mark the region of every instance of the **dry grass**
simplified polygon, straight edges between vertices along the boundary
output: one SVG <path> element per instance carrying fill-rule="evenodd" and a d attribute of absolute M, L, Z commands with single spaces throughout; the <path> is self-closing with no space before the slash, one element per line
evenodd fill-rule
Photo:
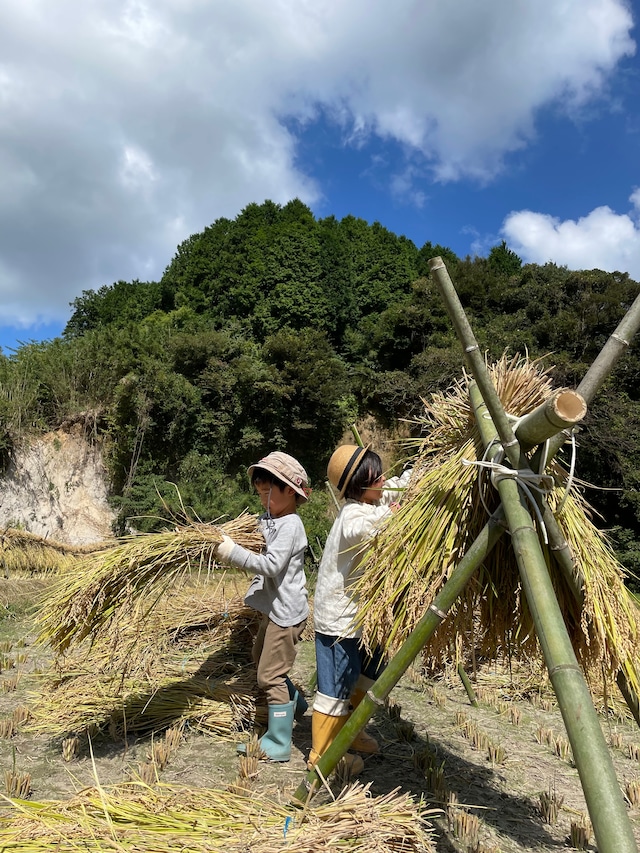
<path fill-rule="evenodd" d="M 176 723 L 188 721 L 193 728 L 228 736 L 261 718 L 256 699 L 255 671 L 250 661 L 250 649 L 258 624 L 259 614 L 245 606 L 235 578 L 227 579 L 223 576 L 216 582 L 186 583 L 158 601 L 146 621 L 130 620 L 122 614 L 112 623 L 110 634 L 74 647 L 69 654 L 56 659 L 44 675 L 26 727 L 31 731 L 58 737 L 80 733 L 84 738 L 102 731 L 114 737 L 162 730 Z"/>
<path fill-rule="evenodd" d="M 6 576 L 25 573 L 29 575 L 64 572 L 73 568 L 89 554 L 104 550 L 114 543 L 105 542 L 84 546 L 74 546 L 41 537 L 24 530 L 8 527 L 0 531 L 0 570 Z"/>
<path fill-rule="evenodd" d="M 220 524 L 189 523 L 161 533 L 141 535 L 122 540 L 118 545 L 91 556 L 77 568 L 72 579 L 65 575 L 48 594 L 39 613 L 40 642 L 50 644 L 58 654 L 89 636 L 96 638 L 109 629 L 115 616 L 124 614 L 140 623 L 146 619 L 163 593 L 180 579 L 192 573 L 209 574 L 216 566 L 216 549 L 225 533 L 238 543 L 258 552 L 264 544 L 255 516 L 245 513 L 232 521 Z"/>
<path fill-rule="evenodd" d="M 396 790 L 384 796 L 372 797 L 367 786 L 356 783 L 344 789 L 335 802 L 307 806 L 304 812 L 252 793 L 248 796 L 224 790 L 191 789 L 183 787 L 158 784 L 151 787 L 139 781 L 109 789 L 100 787 L 84 790 L 68 802 L 14 802 L 11 813 L 0 820 L 0 847 L 6 851 L 19 849 L 23 853 L 43 853 L 52 849 L 63 851 L 103 851 L 107 849 L 126 851 L 152 850 L 161 853 L 177 851 L 243 853 L 275 853 L 285 847 L 290 853 L 379 851 L 427 853 L 435 850 L 427 820 L 429 813 L 424 804 Z"/>
<path fill-rule="evenodd" d="M 402 508 L 392 516 L 365 556 L 355 590 L 361 601 L 360 619 L 366 644 L 381 644 L 391 656 L 404 642 L 437 594 L 499 503 L 496 491 L 472 463 L 483 458 L 484 450 L 475 421 L 465 378 L 445 394 L 435 394 L 426 405 L 421 423 L 424 437 L 414 444 L 414 473 Z M 556 563 L 553 552 L 543 544 L 556 593 L 576 653 L 591 680 L 591 686 L 602 686 L 602 672 L 606 674 L 606 689 L 613 694 L 616 674 L 622 668 L 633 690 L 640 691 L 635 651 L 639 634 L 638 606 L 625 585 L 626 572 L 616 559 L 606 537 L 591 521 L 589 507 L 575 487 L 565 496 L 566 474 L 555 461 L 548 472 L 554 475 L 555 487 L 547 499 L 572 550 L 584 588 L 584 604 L 581 608 L 570 584 Z M 521 588 L 518 568 L 508 535 L 501 537 L 423 652 L 423 663 L 429 671 L 438 670 L 463 654 L 467 660 L 526 659 L 540 655 L 531 615 Z M 503 358 L 488 369 L 506 412 L 516 417 L 529 413 L 553 393 L 548 373 L 526 358 Z"/>

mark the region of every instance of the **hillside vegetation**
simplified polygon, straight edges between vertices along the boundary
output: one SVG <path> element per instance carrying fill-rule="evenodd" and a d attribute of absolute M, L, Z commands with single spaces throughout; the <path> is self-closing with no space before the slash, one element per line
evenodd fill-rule
<path fill-rule="evenodd" d="M 348 425 L 370 414 L 387 429 L 419 412 L 422 398 L 447 386 L 462 373 L 462 354 L 438 292 L 428 273 L 428 259 L 442 255 L 482 348 L 492 360 L 505 351 L 525 353 L 553 366 L 553 384 L 575 386 L 639 292 L 639 285 L 622 272 L 574 271 L 552 264 L 526 265 L 502 242 L 484 258 L 457 258 L 448 248 L 427 242 L 419 248 L 406 238 L 354 217 L 317 219 L 299 199 L 282 206 L 269 202 L 248 205 L 234 220 L 222 219 L 181 243 L 159 282 L 121 281 L 82 293 L 74 302 L 62 337 L 49 342 L 27 344 L 0 359 L 0 452 L 6 463 L 16 442 L 26 434 L 80 422 L 106 449 L 113 499 L 123 525 L 130 516 L 150 516 L 137 524 L 150 530 L 181 502 L 204 520 L 254 505 L 246 487 L 245 467 L 269 449 L 285 449 L 302 459 L 316 489 L 305 518 L 312 542 L 326 531 L 326 494 L 323 488 L 327 459 Z M 630 569 L 640 569 L 640 349 L 635 341 L 592 406 L 579 439 L 577 476 L 601 488 L 586 494 L 611 530 L 620 557 Z"/>

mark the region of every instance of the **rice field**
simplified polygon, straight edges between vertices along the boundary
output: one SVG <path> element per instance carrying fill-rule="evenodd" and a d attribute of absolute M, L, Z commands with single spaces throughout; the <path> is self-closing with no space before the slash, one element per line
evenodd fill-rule
<path fill-rule="evenodd" d="M 540 665 L 509 667 L 497 663 L 468 672 L 477 703 L 473 706 L 455 667 L 448 667 L 435 679 L 418 668 L 409 671 L 368 727 L 381 743 L 381 755 L 365 757 L 365 770 L 358 780 L 337 778 L 314 798 L 308 824 L 286 822 L 301 817 L 290 811 L 288 796 L 301 781 L 311 740 L 310 711 L 295 728 L 292 760 L 282 766 L 238 757 L 234 743 L 249 738 L 250 731 L 229 731 L 222 713 L 217 716 L 218 727 L 199 724 L 199 711 L 192 716 L 176 707 L 151 731 L 127 719 L 113 702 L 111 716 L 105 713 L 102 696 L 94 696 L 103 722 L 78 725 L 79 698 L 65 692 L 66 717 L 53 714 L 50 695 L 55 693 L 50 652 L 35 643 L 37 607 L 29 608 L 33 578 L 0 587 L 5 602 L 10 594 L 19 602 L 0 623 L 0 784 L 4 783 L 4 804 L 0 809 L 0 848 L 41 851 L 58 844 L 60 850 L 178 850 L 219 850 L 280 850 L 335 850 L 430 850 L 460 853 L 529 853 L 593 841 L 583 797 L 553 692 Z M 167 683 L 156 687 L 158 701 L 171 697 L 171 685 L 185 684 L 188 666 L 200 666 L 207 649 L 227 640 L 218 622 L 203 618 L 209 602 L 221 599 L 220 579 L 175 594 L 173 618 L 164 624 L 158 612 L 152 641 L 128 677 L 139 678 L 142 667 L 150 685 L 161 662 L 173 660 Z M 598 708 L 635 829 L 640 833 L 640 731 L 613 695 L 607 708 Z M 309 694 L 313 676 L 313 649 L 310 636 L 304 640 L 292 676 Z M 77 652 L 58 675 L 60 685 L 85 679 Z M 238 575 L 223 581 L 227 604 L 236 600 L 247 580 Z M 259 705 L 247 684 L 248 707 L 237 712 L 251 717 Z M 236 672 L 242 667 L 242 651 L 229 658 Z M 345 783 L 351 799 L 347 805 L 338 796 Z M 93 666 L 105 656 L 98 647 Z"/>

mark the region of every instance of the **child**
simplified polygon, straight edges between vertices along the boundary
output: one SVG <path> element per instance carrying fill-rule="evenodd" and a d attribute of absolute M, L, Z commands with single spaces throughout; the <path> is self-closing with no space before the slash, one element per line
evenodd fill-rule
<path fill-rule="evenodd" d="M 308 764 L 311 769 L 331 744 L 351 713 L 382 670 L 382 655 L 378 649 L 369 657 L 360 644 L 361 630 L 354 627 L 359 605 L 350 592 L 350 586 L 355 578 L 364 551 L 380 522 L 396 509 L 400 491 L 405 487 L 411 472 L 406 470 L 401 477 L 385 481 L 380 456 L 367 448 L 344 444 L 333 453 L 328 466 L 328 479 L 346 501 L 328 536 L 318 573 L 314 604 L 314 620 L 317 669 L 317 692 L 312 715 L 312 747 Z M 370 754 L 378 751 L 377 741 L 363 730 L 352 743 L 354 750 Z M 353 774 L 360 772 L 365 764 L 359 756 L 347 754 L 345 758 Z"/>
<path fill-rule="evenodd" d="M 309 611 L 304 562 L 307 539 L 302 522 L 297 514 L 298 505 L 307 500 L 308 479 L 305 470 L 296 459 L 284 452 L 271 452 L 247 470 L 265 511 L 260 520 L 266 546 L 263 553 L 257 554 L 238 545 L 226 535 L 216 551 L 220 560 L 253 572 L 255 576 L 245 597 L 245 603 L 264 614 L 252 650 L 252 657 L 257 668 L 257 683 L 266 693 L 268 708 L 268 730 L 260 740 L 261 748 L 271 760 L 288 761 L 290 757 L 293 721 L 304 713 L 308 707 L 303 697 L 299 696 L 288 676 L 296 655 L 296 646 L 301 638 Z M 243 753 L 247 748 L 242 743 L 237 749 Z"/>

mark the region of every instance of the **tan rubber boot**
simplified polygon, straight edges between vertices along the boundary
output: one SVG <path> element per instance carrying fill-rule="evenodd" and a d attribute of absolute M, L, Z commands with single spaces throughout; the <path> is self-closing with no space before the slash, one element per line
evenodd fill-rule
<path fill-rule="evenodd" d="M 322 755 L 326 751 L 348 719 L 348 715 L 340 716 L 331 716 L 314 710 L 312 716 L 312 746 L 307 764 L 308 769 L 312 769 Z M 352 776 L 358 775 L 364 768 L 364 763 L 361 757 L 347 752 L 343 757 Z"/>
<path fill-rule="evenodd" d="M 369 754 L 377 754 L 379 751 L 379 745 L 375 738 L 372 736 L 363 728 L 358 734 L 352 743 L 350 748 L 358 752 Z M 355 709 L 360 703 L 366 693 L 366 689 L 361 689 L 356 686 L 350 698 L 351 709 Z"/>

